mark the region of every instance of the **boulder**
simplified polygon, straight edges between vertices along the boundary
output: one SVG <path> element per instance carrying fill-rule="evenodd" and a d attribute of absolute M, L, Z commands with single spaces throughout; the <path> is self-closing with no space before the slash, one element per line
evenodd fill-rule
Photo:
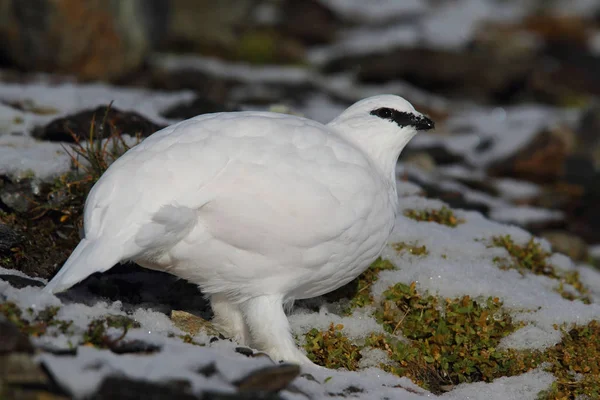
<path fill-rule="evenodd" d="M 73 74 L 85 80 L 113 79 L 139 69 L 155 40 L 164 35 L 160 32 L 166 27 L 166 2 L 158 0 L 105 1 L 101 0 L 66 0 L 62 1 L 44 0 L 0 0 L 0 51 L 14 65 L 27 70 L 69 74 Z"/>

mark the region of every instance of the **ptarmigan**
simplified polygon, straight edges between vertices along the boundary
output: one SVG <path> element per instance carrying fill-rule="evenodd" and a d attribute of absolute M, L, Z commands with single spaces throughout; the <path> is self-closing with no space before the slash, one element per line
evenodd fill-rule
<path fill-rule="evenodd" d="M 167 272 L 196 284 L 211 301 L 217 327 L 239 342 L 266 352 L 275 359 L 306 364 L 311 362 L 295 345 L 283 307 L 285 303 L 321 295 L 348 283 L 366 269 L 380 254 L 392 230 L 397 209 L 395 166 L 400 153 L 407 143 L 418 131 L 432 129 L 435 124 L 400 96 L 380 95 L 357 102 L 328 124 L 324 125 L 301 117 L 265 112 L 241 112 L 206 114 L 175 124 L 155 133 L 117 159 L 93 187 L 85 203 L 84 222 L 85 236 L 57 275 L 46 285 L 46 291 L 61 292 L 94 273 L 106 271 L 119 262 L 131 260 L 144 267 Z"/>

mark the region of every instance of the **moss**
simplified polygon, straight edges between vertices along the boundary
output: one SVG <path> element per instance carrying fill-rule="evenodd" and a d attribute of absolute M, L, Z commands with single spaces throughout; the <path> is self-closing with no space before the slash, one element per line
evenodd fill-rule
<path fill-rule="evenodd" d="M 419 221 L 432 222 L 452 227 L 455 227 L 465 222 L 464 220 L 456 217 L 453 212 L 450 208 L 444 206 L 440 209 L 427 209 L 421 210 L 409 209 L 404 211 L 404 215 L 409 218 Z"/>
<path fill-rule="evenodd" d="M 100 348 L 112 348 L 125 337 L 130 328 L 139 328 L 140 324 L 136 321 L 126 316 L 114 315 L 110 315 L 105 317 L 93 320 L 88 324 L 88 328 L 83 336 L 83 344 Z M 122 330 L 121 335 L 115 339 L 110 338 L 107 333 L 108 328 L 114 328 Z"/>
<path fill-rule="evenodd" d="M 320 331 L 315 328 L 308 332 L 305 336 L 306 341 L 305 347 L 309 359 L 319 365 L 329 368 L 344 368 L 348 370 L 353 371 L 358 369 L 358 363 L 361 357 L 359 347 L 351 342 L 347 337 L 342 334 L 343 325 L 339 324 L 334 327 L 333 322 L 327 331 Z"/>
<path fill-rule="evenodd" d="M 278 38 L 276 32 L 264 31 L 250 31 L 242 35 L 236 46 L 235 53 L 236 58 L 247 61 L 252 63 L 261 64 L 272 62 L 276 59 L 277 55 Z"/>
<path fill-rule="evenodd" d="M 354 296 L 350 299 L 349 308 L 346 313 L 351 313 L 354 308 L 361 307 L 368 305 L 373 304 L 374 300 L 371 291 L 372 284 L 378 280 L 379 272 L 385 270 L 392 270 L 396 268 L 391 262 L 380 257 L 370 265 L 368 269 L 363 272 L 357 279 L 357 290 Z"/>
<path fill-rule="evenodd" d="M 60 308 L 52 306 L 46 308 L 35 314 L 34 310 L 30 308 L 27 311 L 32 318 L 27 319 L 23 318 L 23 311 L 13 302 L 0 303 L 0 313 L 19 328 L 19 330 L 25 334 L 35 336 L 40 336 L 48 333 L 49 327 L 55 327 L 60 333 L 67 334 L 72 325 L 72 321 L 67 321 L 56 318 L 58 312 Z"/>
<path fill-rule="evenodd" d="M 76 140 L 74 147 L 67 151 L 72 158 L 73 170 L 57 178 L 50 184 L 40 184 L 40 194 L 25 193 L 30 203 L 26 212 L 0 213 L 0 222 L 7 225 L 18 234 L 21 239 L 10 251 L 2 255 L 0 266 L 19 270 L 31 276 L 50 278 L 58 266 L 63 264 L 79 241 L 85 200 L 91 188 L 111 163 L 129 148 L 115 127 L 105 120 L 109 109 L 108 107 L 102 125 L 103 129 L 110 129 L 111 137 L 102 144 L 98 139 L 95 117 L 90 121 L 90 128 L 84 141 Z M 25 175 L 18 183 L 24 188 L 30 187 L 28 180 L 33 178 Z M 86 134 L 72 136 L 85 138 Z"/>
<path fill-rule="evenodd" d="M 429 253 L 425 245 L 419 246 L 415 243 L 398 242 L 400 243 L 395 243 L 391 246 L 399 253 L 406 251 L 413 255 L 418 256 L 425 256 Z"/>
<path fill-rule="evenodd" d="M 501 339 L 522 326 L 513 322 L 509 314 L 502 311 L 502 303 L 496 298 L 489 298 L 480 303 L 467 296 L 453 299 L 443 299 L 430 295 L 420 295 L 416 290 L 416 284 L 407 285 L 399 283 L 385 292 L 381 306 L 376 313 L 376 318 L 390 334 L 402 333 L 408 342 L 390 340 L 390 336 L 372 337 L 369 344 L 387 351 L 393 363 L 383 367 L 388 371 L 401 376 L 407 376 L 422 386 L 437 393 L 442 391 L 442 387 L 466 382 L 489 381 L 501 376 L 509 376 L 524 372 L 539 365 L 539 359 L 531 353 L 511 351 L 502 351 L 497 349 Z"/>
<path fill-rule="evenodd" d="M 501 269 L 516 269 L 523 274 L 528 272 L 549 277 L 559 282 L 555 289 L 564 298 L 571 300 L 580 300 L 587 304 L 591 303 L 591 299 L 588 291 L 581 281 L 577 271 L 571 271 L 563 272 L 558 270 L 548 262 L 549 253 L 542 249 L 539 243 L 532 238 L 526 244 L 522 246 L 515 243 L 510 235 L 498 236 L 492 238 L 492 246 L 505 248 L 510 255 L 510 259 L 496 258 L 494 261 L 498 264 Z M 567 290 L 566 284 L 575 289 L 575 292 Z"/>
<path fill-rule="evenodd" d="M 546 369 L 553 373 L 556 379 L 549 390 L 540 394 L 539 398 L 552 400 L 565 399 L 595 399 L 600 398 L 600 322 L 593 321 L 586 325 L 572 328 L 560 327 L 563 333 L 563 340 L 557 345 L 544 353 L 544 361 L 551 365 Z"/>

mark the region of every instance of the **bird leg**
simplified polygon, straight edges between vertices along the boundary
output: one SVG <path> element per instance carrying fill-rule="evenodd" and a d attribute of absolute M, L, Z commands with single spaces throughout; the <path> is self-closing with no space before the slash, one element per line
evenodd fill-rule
<path fill-rule="evenodd" d="M 211 305 L 214 314 L 213 325 L 222 333 L 226 336 L 233 339 L 239 344 L 244 346 L 249 345 L 249 338 L 248 330 L 241 311 L 238 305 L 229 301 L 224 295 L 217 294 L 211 296 Z"/>
<path fill-rule="evenodd" d="M 304 365 L 314 365 L 300 350 L 296 345 L 291 333 L 289 323 L 283 309 L 282 296 L 278 295 L 266 295 L 253 298 L 240 304 L 240 308 L 249 331 L 251 339 L 252 346 L 269 354 L 273 360 L 277 362 L 281 360 L 292 362 Z"/>

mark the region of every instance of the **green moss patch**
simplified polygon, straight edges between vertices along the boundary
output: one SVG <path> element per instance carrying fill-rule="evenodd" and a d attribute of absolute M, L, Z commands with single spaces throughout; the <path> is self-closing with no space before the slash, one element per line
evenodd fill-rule
<path fill-rule="evenodd" d="M 540 394 L 540 399 L 600 399 L 600 322 L 592 321 L 588 325 L 570 328 L 561 327 L 563 338 L 562 342 L 545 352 L 543 360 L 551 365 L 547 370 L 553 373 L 557 379 L 549 390 Z"/>
<path fill-rule="evenodd" d="M 385 270 L 392 270 L 396 268 L 390 261 L 379 258 L 371 264 L 368 269 L 363 272 L 357 279 L 357 290 L 353 297 L 350 300 L 349 305 L 349 309 L 347 313 L 351 313 L 352 309 L 359 307 L 362 307 L 373 304 L 374 300 L 371 291 L 372 284 L 378 280 L 379 272 Z"/>
<path fill-rule="evenodd" d="M 391 343 L 389 338 L 382 338 L 386 350 L 395 363 L 386 367 L 389 371 L 402 376 L 407 376 L 422 386 L 435 392 L 440 392 L 442 387 L 449 386 L 465 382 L 490 381 L 498 377 L 514 375 L 537 366 L 536 360 L 517 357 L 517 352 L 497 350 L 501 339 L 518 329 L 521 325 L 513 323 L 511 316 L 502 311 L 502 303 L 496 298 L 489 298 L 480 303 L 467 296 L 454 299 L 443 299 L 430 295 L 420 295 L 416 290 L 416 284 L 407 285 L 399 283 L 385 292 L 381 306 L 376 313 L 376 317 L 386 331 L 392 334 L 401 334 L 410 341 Z M 381 347 L 381 340 L 377 346 Z"/>
<path fill-rule="evenodd" d="M 35 315 L 33 309 L 28 309 L 24 311 L 33 317 L 26 319 L 23 316 L 24 312 L 13 302 L 0 303 L 0 314 L 4 315 L 8 320 L 18 327 L 20 331 L 27 335 L 36 336 L 40 336 L 46 334 L 51 327 L 56 327 L 60 333 L 68 333 L 69 329 L 72 325 L 72 321 L 67 321 L 56 318 L 58 312 L 60 307 L 48 307 L 42 310 Z"/>
<path fill-rule="evenodd" d="M 342 333 L 343 325 L 339 324 L 334 327 L 333 322 L 327 331 L 320 331 L 315 328 L 309 331 L 305 336 L 306 343 L 303 347 L 306 349 L 308 358 L 317 364 L 332 369 L 344 368 L 351 371 L 358 370 L 358 363 L 361 357 L 360 352 L 360 347 L 353 343 Z"/>
<path fill-rule="evenodd" d="M 509 234 L 504 236 L 497 236 L 492 238 L 492 247 L 504 247 L 510 255 L 510 259 L 496 258 L 494 260 L 501 269 L 516 269 L 523 274 L 529 272 L 538 275 L 543 275 L 557 280 L 558 284 L 555 289 L 564 298 L 571 300 L 580 300 L 587 304 L 591 303 L 591 299 L 587 290 L 581 281 L 577 271 L 570 271 L 564 272 L 560 271 L 548 263 L 548 258 L 551 254 L 543 250 L 538 242 L 532 238 L 523 246 L 516 244 Z M 574 288 L 575 292 L 567 290 L 565 285 L 569 285 Z"/>
<path fill-rule="evenodd" d="M 88 328 L 83 336 L 83 344 L 101 348 L 112 348 L 125 337 L 130 328 L 139 328 L 140 324 L 136 321 L 126 316 L 114 315 L 110 315 L 105 317 L 91 321 L 88 325 Z M 115 339 L 109 337 L 107 333 L 108 328 L 115 328 L 122 331 L 121 335 Z"/>
<path fill-rule="evenodd" d="M 7 252 L 0 254 L 0 266 L 21 271 L 31 276 L 49 278 L 53 275 L 57 267 L 64 263 L 81 238 L 79 234 L 82 225 L 83 209 L 87 195 L 94 184 L 114 160 L 129 149 L 119 131 L 107 118 L 110 107 L 108 107 L 101 125 L 97 124 L 94 116 L 90 122 L 90 127 L 87 133 L 72 134 L 75 144 L 70 150 L 64 149 L 71 157 L 73 170 L 55 179 L 51 184 L 34 182 L 32 176 L 11 182 L 7 177 L 3 183 L 18 187 L 17 193 L 26 199 L 25 209 L 0 211 L 0 224 L 5 224 L 19 236 L 20 240 Z M 99 131 L 109 132 L 107 141 L 101 142 Z M 31 186 L 36 186 L 37 190 L 32 190 Z M 79 137 L 87 138 L 80 141 Z"/>
<path fill-rule="evenodd" d="M 424 210 L 409 209 L 404 211 L 404 215 L 409 218 L 419 221 L 429 222 L 433 222 L 451 227 L 455 227 L 465 222 L 464 220 L 456 217 L 453 212 L 450 208 L 444 206 L 440 209 L 422 209 Z"/>
<path fill-rule="evenodd" d="M 429 254 L 429 253 L 425 245 L 419 246 L 415 243 L 398 242 L 393 244 L 392 247 L 399 253 L 407 252 L 412 255 L 419 256 L 425 256 Z"/>

